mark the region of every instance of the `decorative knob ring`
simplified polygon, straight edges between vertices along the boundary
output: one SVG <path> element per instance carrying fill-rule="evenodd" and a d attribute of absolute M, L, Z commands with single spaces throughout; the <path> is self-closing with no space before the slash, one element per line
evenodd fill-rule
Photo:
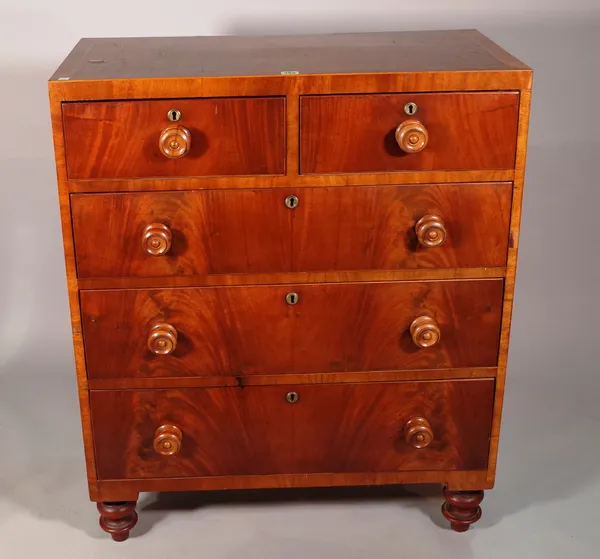
<path fill-rule="evenodd" d="M 415 226 L 415 230 L 418 241 L 424 247 L 432 248 L 441 246 L 446 241 L 447 234 L 444 222 L 441 217 L 434 215 L 425 215 L 418 220 Z"/>
<path fill-rule="evenodd" d="M 401 149 L 406 153 L 410 154 L 420 152 L 427 146 L 429 138 L 428 132 L 424 125 L 419 120 L 409 119 L 410 120 L 403 121 L 397 128 L 395 132 L 395 139 Z"/>
<path fill-rule="evenodd" d="M 149 254 L 155 256 L 160 256 L 168 253 L 171 247 L 172 235 L 170 228 L 166 225 L 161 223 L 152 223 L 145 228 L 142 235 L 142 248 Z"/>
<path fill-rule="evenodd" d="M 176 350 L 178 334 L 176 329 L 172 325 L 165 323 L 160 323 L 152 326 L 147 342 L 147 344 L 150 351 L 158 355 L 167 355 L 172 353 Z"/>
<path fill-rule="evenodd" d="M 414 417 L 407 422 L 404 428 L 404 433 L 406 442 L 416 448 L 419 449 L 427 447 L 433 440 L 434 436 L 431 426 L 428 420 L 422 417 Z"/>
<path fill-rule="evenodd" d="M 178 125 L 176 126 L 170 126 L 166 128 L 161 132 L 159 140 L 159 147 L 161 152 L 167 157 L 171 159 L 178 159 L 183 157 L 190 151 L 191 145 L 191 133 L 187 128 Z"/>
<path fill-rule="evenodd" d="M 415 345 L 422 348 L 428 348 L 438 343 L 441 336 L 441 332 L 438 323 L 434 318 L 427 316 L 420 316 L 413 321 L 410 326 L 410 330 L 411 336 Z"/>
<path fill-rule="evenodd" d="M 154 445 L 154 450 L 158 453 L 164 456 L 169 456 L 177 454 L 181 448 L 183 435 L 181 430 L 176 425 L 166 424 L 159 427 L 155 432 Z"/>

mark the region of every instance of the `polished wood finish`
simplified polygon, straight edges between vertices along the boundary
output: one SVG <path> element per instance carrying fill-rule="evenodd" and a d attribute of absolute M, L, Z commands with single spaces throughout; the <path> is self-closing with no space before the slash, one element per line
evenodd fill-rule
<path fill-rule="evenodd" d="M 62 108 L 64 124 L 67 170 L 70 179 L 82 179 L 160 177 L 230 175 L 256 175 L 285 174 L 285 99 L 280 97 L 260 98 L 155 100 L 147 101 L 114 101 L 83 103 L 65 103 Z M 182 114 L 181 126 L 164 128 L 169 124 L 167 113 L 175 104 Z M 169 142 L 177 142 L 177 147 L 168 147 Z"/>
<path fill-rule="evenodd" d="M 282 71 L 290 70 L 305 74 L 352 74 L 422 72 L 496 71 L 527 70 L 526 66 L 476 30 L 426 31 L 278 36 L 179 37 L 82 39 L 52 77 L 52 81 L 67 77 L 71 80 L 98 80 L 184 78 L 190 76 L 208 77 L 255 76 L 280 75 Z"/>
<path fill-rule="evenodd" d="M 433 346 L 440 341 L 441 331 L 438 323 L 435 318 L 428 316 L 419 316 L 410 324 L 410 332 L 413 343 L 420 348 L 428 348 Z"/>
<path fill-rule="evenodd" d="M 427 146 L 429 139 L 429 133 L 423 124 L 417 120 L 413 120 L 409 119 L 402 122 L 397 128 L 395 132 L 395 139 L 401 150 L 408 154 L 421 152 Z"/>
<path fill-rule="evenodd" d="M 404 428 L 405 441 L 418 449 L 428 447 L 434 439 L 434 433 L 428 420 L 422 417 L 414 417 L 407 422 Z"/>
<path fill-rule="evenodd" d="M 170 276 L 168 283 L 170 287 L 192 287 L 234 285 L 265 285 L 309 283 L 402 281 L 411 281 L 455 279 L 504 278 L 506 271 L 506 267 L 478 268 L 418 269 L 361 271 L 276 273 L 262 274 L 218 274 L 203 276 Z M 159 288 L 165 285 L 165 279 L 161 277 L 144 277 L 136 278 L 126 277 L 124 278 L 83 278 L 77 281 L 80 290 L 115 289 Z"/>
<path fill-rule="evenodd" d="M 88 376 L 94 378 L 230 375 L 237 376 L 280 373 L 303 373 L 496 366 L 503 281 L 490 279 L 481 281 L 332 284 L 293 286 L 261 286 L 187 289 L 85 291 L 80 294 Z M 149 351 L 147 341 L 149 327 L 166 319 L 178 331 L 177 349 L 167 355 L 156 355 Z M 419 330 L 417 349 L 411 331 L 411 322 L 423 315 L 433 317 Z M 426 338 L 435 328 L 439 328 L 439 342 L 433 346 Z M 298 294 L 298 303 L 290 306 L 285 298 L 291 291 Z"/>
<path fill-rule="evenodd" d="M 184 388 L 230 386 L 234 387 L 257 386 L 287 384 L 302 384 L 384 382 L 411 380 L 441 380 L 479 378 L 495 378 L 497 371 L 495 367 L 477 367 L 475 368 L 429 369 L 422 369 L 395 371 L 349 371 L 333 373 L 300 373 L 266 374 L 241 376 L 163 377 L 139 378 L 110 378 L 88 379 L 87 384 L 88 388 L 102 390 L 111 389 L 137 388 L 141 389 L 158 388 Z"/>
<path fill-rule="evenodd" d="M 71 195 L 79 278 L 152 277 L 199 276 L 222 274 L 362 270 L 391 270 L 425 268 L 492 267 L 506 265 L 512 189 L 510 184 L 467 184 L 326 188 L 242 190 L 86 195 Z M 286 207 L 285 200 L 293 195 L 299 200 L 293 209 Z M 334 236 L 330 234 L 331 227 L 336 227 L 341 233 Z M 147 255 L 159 252 L 167 257 L 153 258 Z M 145 241 L 141 251 L 139 243 L 140 234 Z M 261 283 L 250 278 L 248 283 Z M 156 250 L 148 245 L 156 242 Z"/>
<path fill-rule="evenodd" d="M 90 499 L 103 503 L 135 503 L 140 492 L 275 487 L 294 487 L 404 483 L 444 483 L 450 492 L 480 492 L 494 486 L 514 291 L 532 78 L 531 70 L 476 31 L 431 32 L 298 37 L 115 39 L 81 41 L 50 81 L 49 89 L 79 396 Z M 475 411 L 469 420 L 480 428 L 490 427 L 486 465 L 481 469 L 425 469 L 386 471 L 328 471 L 247 475 L 191 475 L 129 479 L 99 479 L 90 404 L 92 394 L 214 391 L 280 390 L 288 410 L 307 409 L 306 388 L 318 394 L 325 383 L 345 389 L 353 382 L 372 390 L 375 383 L 395 384 L 403 380 L 451 383 L 488 378 L 492 386 L 492 419 L 487 421 Z M 207 286 L 280 289 L 293 324 L 315 332 L 302 333 L 303 354 L 291 360 L 302 371 L 324 358 L 316 372 L 258 371 L 254 374 L 146 373 L 88 376 L 79 300 L 115 289 L 162 293 L 176 287 L 193 289 Z M 357 360 L 355 369 L 337 370 L 339 358 L 327 357 L 330 331 L 320 323 L 326 315 L 327 296 L 322 297 L 320 313 L 305 287 L 330 293 L 328 283 L 349 282 L 477 283 L 498 277 L 501 311 L 494 304 L 482 314 L 491 319 L 501 312 L 499 336 L 459 347 L 461 356 L 484 351 L 473 346 L 491 343 L 498 351 L 489 366 L 441 367 L 429 362 L 399 370 L 365 370 Z M 190 345 L 159 297 L 158 303 L 150 297 L 146 304 L 158 312 L 140 328 L 135 337 L 150 361 L 173 358 Z M 177 424 L 158 421 L 145 431 L 143 443 L 155 460 L 178 460 L 199 443 Z M 431 452 L 450 423 L 440 429 L 430 411 L 415 410 L 396 423 L 398 440 L 415 453 Z M 340 107 L 356 97 L 372 108 L 386 98 L 399 104 L 392 120 L 388 100 L 375 119 L 366 109 L 324 127 L 331 114 L 317 114 L 320 131 L 307 136 L 305 101 Z M 440 339 L 433 347 L 419 348 L 413 343 L 409 324 L 422 315 L 438 320 L 437 310 L 446 309 L 454 318 L 454 299 L 442 296 L 435 311 L 422 307 L 406 321 L 403 340 L 415 355 L 433 355 L 448 345 L 448 324 L 439 320 Z M 419 121 L 429 133 L 427 145 L 419 153 L 404 153 L 396 141 L 396 128 L 410 119 Z M 159 146 L 161 132 L 174 126 L 189 131 L 190 151 L 177 160 L 166 157 Z M 171 355 L 156 355 L 146 345 L 151 327 L 163 323 L 178 331 L 177 346 Z M 333 330 L 334 336 L 365 336 L 374 298 L 367 296 L 365 309 L 350 306 L 346 329 Z M 170 426 L 164 434 L 179 441 L 179 453 L 163 457 L 153 448 L 163 426 Z M 512 99 L 480 113 L 455 100 L 468 99 Z M 432 123 L 430 107 L 422 99 L 454 99 L 444 116 Z M 429 446 L 418 450 L 406 442 L 407 424 L 420 426 L 417 443 L 429 440 L 426 420 L 433 435 Z M 264 204 L 271 193 L 298 197 L 294 208 Z M 145 229 L 156 225 L 149 248 L 164 249 L 168 227 L 171 245 L 165 253 L 151 254 L 144 239 Z M 227 306 L 214 326 L 229 328 L 238 322 Z M 181 102 L 192 104 L 206 121 L 191 121 Z M 148 197 L 141 206 L 127 198 L 118 212 L 117 195 Z M 202 123 L 209 122 L 209 148 L 199 156 L 203 144 Z M 441 397 L 439 409 L 454 422 L 458 417 Z M 161 114 L 135 115 L 142 106 L 161 107 Z M 263 351 L 279 354 L 279 338 L 271 338 Z M 221 205 L 205 205 L 212 193 L 224 193 Z M 243 335 L 244 340 L 263 335 L 255 325 Z M 105 356 L 115 365 L 114 349 L 107 341 Z M 404 112 L 401 95 L 418 106 Z M 285 294 L 297 293 L 297 305 L 286 304 Z M 234 106 L 247 108 L 224 116 L 222 108 Z M 180 206 L 178 221 L 164 209 Z M 109 111 L 118 105 L 125 110 L 117 119 Z M 289 391 L 299 394 L 294 404 L 285 400 Z M 327 349 L 319 358 L 311 357 L 315 347 Z M 214 308 L 200 309 L 200 316 L 213 316 Z M 320 151 L 306 153 L 306 139 Z M 253 108 L 260 102 L 270 106 L 262 112 Z M 321 169 L 308 175 L 307 163 Z M 229 352 L 235 341 L 223 339 Z M 375 142 L 363 138 L 380 133 Z"/>
<path fill-rule="evenodd" d="M 472 491 L 451 491 L 445 488 L 444 493 L 445 501 L 442 507 L 442 512 L 445 518 L 450 522 L 452 530 L 459 532 L 464 532 L 468 530 L 470 525 L 478 521 L 481 517 L 482 513 L 480 505 L 484 497 L 484 493 L 482 490 Z"/>
<path fill-rule="evenodd" d="M 433 215 L 425 215 L 418 220 L 415 226 L 415 232 L 417 237 L 418 243 L 422 246 L 429 248 L 439 247 L 444 243 L 447 237 L 447 232 L 444 221 L 441 217 Z"/>
<path fill-rule="evenodd" d="M 173 353 L 177 346 L 178 333 L 175 327 L 167 323 L 159 323 L 152 326 L 147 341 L 148 350 L 157 355 L 169 355 Z"/>
<path fill-rule="evenodd" d="M 130 530 L 136 525 L 138 518 L 135 508 L 137 502 L 97 502 L 97 509 L 100 514 L 99 524 L 103 530 L 110 534 L 114 541 L 121 542 L 128 539 Z"/>
<path fill-rule="evenodd" d="M 180 428 L 174 425 L 165 424 L 167 425 L 162 425 L 156 430 L 153 447 L 157 453 L 163 456 L 172 456 L 178 453 L 181 449 L 183 434 Z"/>
<path fill-rule="evenodd" d="M 160 223 L 152 223 L 145 228 L 142 234 L 142 248 L 149 254 L 153 256 L 160 256 L 168 253 L 171 247 L 172 241 L 172 233 L 170 229 L 167 225 Z"/>
<path fill-rule="evenodd" d="M 382 384 L 374 383 L 173 390 L 167 391 L 92 391 L 91 399 L 96 451 L 100 479 L 241 475 L 259 474 L 420 470 L 486 469 L 494 385 L 493 380 L 464 380 L 460 381 Z M 164 456 L 155 452 L 152 439 L 157 426 L 167 422 L 177 425 L 185 437 L 177 456 Z M 407 442 L 404 425 L 416 415 L 426 416 L 436 434 L 428 445 L 415 446 L 418 432 Z M 285 397 L 292 390 L 300 396 L 293 404 Z M 481 421 L 470 421 L 473 416 L 479 417 Z"/>
<path fill-rule="evenodd" d="M 186 128 L 182 126 L 171 126 L 164 129 L 161 133 L 159 140 L 159 148 L 163 155 L 171 159 L 178 159 L 189 153 L 191 146 L 191 132 Z"/>
<path fill-rule="evenodd" d="M 476 93 L 448 93 L 306 96 L 301 98 L 300 168 L 303 174 L 343 173 L 483 169 L 507 169 L 515 166 L 519 96 L 518 92 L 480 92 Z M 410 102 L 417 103 L 420 122 L 416 123 L 403 114 L 404 105 Z"/>

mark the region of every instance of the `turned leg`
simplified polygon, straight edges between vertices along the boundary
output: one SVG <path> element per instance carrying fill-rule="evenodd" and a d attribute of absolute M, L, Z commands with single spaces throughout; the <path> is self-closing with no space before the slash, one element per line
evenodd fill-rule
<path fill-rule="evenodd" d="M 114 541 L 121 542 L 126 540 L 129 536 L 130 530 L 136 525 L 138 517 L 135 510 L 136 502 L 97 502 L 97 508 L 100 514 L 99 523 L 102 529 L 110 534 Z"/>
<path fill-rule="evenodd" d="M 480 490 L 478 491 L 451 491 L 445 488 L 444 493 L 445 502 L 442 506 L 442 512 L 444 517 L 449 521 L 453 530 L 457 532 L 464 532 L 468 530 L 470 525 L 478 521 L 481 517 L 482 512 L 480 505 L 484 497 L 484 492 Z"/>

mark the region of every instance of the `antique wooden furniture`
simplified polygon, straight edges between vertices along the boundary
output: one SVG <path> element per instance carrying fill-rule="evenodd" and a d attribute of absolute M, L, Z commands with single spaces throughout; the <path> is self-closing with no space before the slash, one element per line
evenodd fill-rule
<path fill-rule="evenodd" d="M 117 541 L 126 539 L 137 518 L 135 507 L 139 492 L 249 488 L 424 483 L 445 484 L 443 514 L 459 532 L 480 518 L 483 492 L 494 485 L 517 255 L 532 71 L 475 30 L 285 37 L 222 37 L 82 40 L 56 72 L 49 85 L 77 373 L 90 496 L 98 505 L 101 526 Z"/>

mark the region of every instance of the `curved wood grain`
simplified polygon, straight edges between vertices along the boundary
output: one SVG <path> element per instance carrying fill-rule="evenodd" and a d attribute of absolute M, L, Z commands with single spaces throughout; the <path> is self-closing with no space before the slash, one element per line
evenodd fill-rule
<path fill-rule="evenodd" d="M 65 103 L 62 107 L 64 126 L 67 171 L 70 179 L 130 178 L 227 175 L 265 175 L 285 173 L 285 99 L 281 97 L 260 98 L 151 100 L 147 101 L 114 101 L 83 103 Z M 162 131 L 170 125 L 166 113 L 175 106 L 183 114 L 178 126 L 186 129 L 193 138 L 189 151 L 181 159 L 171 159 L 164 156 L 159 145 Z"/>
<path fill-rule="evenodd" d="M 498 267 L 506 264 L 512 188 L 509 183 L 403 186 L 368 186 L 323 188 L 199 191 L 187 192 L 72 195 L 73 226 L 79 278 L 147 277 L 290 272 Z M 148 224 L 156 222 L 167 225 L 173 233 L 169 253 L 153 259 L 140 245 L 139 239 Z M 415 228 L 421 217 L 434 214 L 442 218 L 446 232 L 445 244 L 434 248 L 422 246 Z M 286 197 L 295 192 L 299 205 L 290 211 L 285 205 Z"/>
<path fill-rule="evenodd" d="M 408 171 L 500 169 L 513 168 L 515 163 L 519 92 L 448 93 L 305 96 L 301 98 L 300 145 L 300 166 L 303 174 Z M 409 102 L 416 102 L 419 108 L 416 116 L 428 131 L 427 148 L 417 153 L 404 153 L 395 140 L 395 130 L 406 117 L 403 113 L 403 106 Z"/>
<path fill-rule="evenodd" d="M 170 390 L 92 391 L 91 400 L 99 478 L 103 479 L 330 472 L 373 472 L 411 470 L 433 470 L 484 469 L 487 462 L 494 387 L 494 380 L 468 380 L 464 381 L 348 384 Z M 161 456 L 154 451 L 153 442 L 156 427 L 166 422 L 177 424 L 185 434 L 185 442 L 176 456 Z M 413 416 L 427 416 L 435 435 L 429 445 L 418 449 L 405 440 L 404 426 Z M 300 397 L 296 404 L 287 403 L 285 396 L 290 391 L 297 391 Z"/>
<path fill-rule="evenodd" d="M 185 289 L 84 291 L 80 293 L 87 364 L 89 378 L 214 376 L 388 370 L 429 369 L 496 366 L 503 285 L 502 280 L 468 281 L 419 282 L 259 286 Z M 163 320 L 174 326 L 178 333 L 177 349 L 171 355 L 154 355 L 147 347 L 148 328 Z M 410 325 L 420 315 L 433 316 L 439 325 L 442 339 L 432 347 L 416 348 L 411 338 Z M 292 307 L 284 299 L 291 290 L 299 294 L 299 302 Z"/>

